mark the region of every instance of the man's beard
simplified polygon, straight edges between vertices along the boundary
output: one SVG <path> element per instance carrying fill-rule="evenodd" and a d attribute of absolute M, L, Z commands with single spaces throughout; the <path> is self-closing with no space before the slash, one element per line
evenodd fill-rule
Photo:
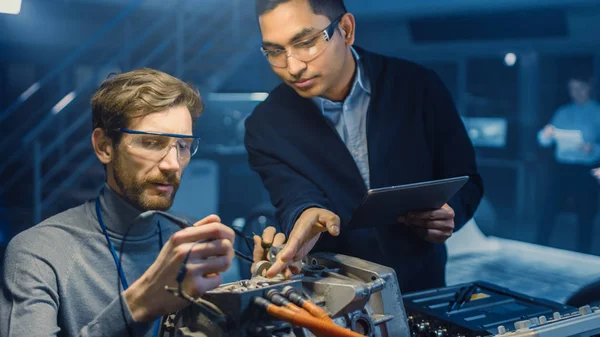
<path fill-rule="evenodd" d="M 168 175 L 162 174 L 157 177 L 147 177 L 140 181 L 136 180 L 135 174 L 131 174 L 129 170 L 125 167 L 120 159 L 119 154 L 116 154 L 112 171 L 115 182 L 126 199 L 137 208 L 144 211 L 149 210 L 158 210 L 167 211 L 172 205 L 179 186 L 180 182 L 175 173 Z M 162 192 L 157 190 L 153 196 L 148 196 L 145 192 L 147 186 L 154 183 L 170 185 L 173 189 L 169 197 L 167 192 Z"/>

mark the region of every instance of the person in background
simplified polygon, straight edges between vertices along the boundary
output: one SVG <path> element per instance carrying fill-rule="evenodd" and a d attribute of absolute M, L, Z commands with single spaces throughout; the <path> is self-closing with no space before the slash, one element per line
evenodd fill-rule
<path fill-rule="evenodd" d="M 568 81 L 567 86 L 572 102 L 557 109 L 551 120 L 537 135 L 540 146 L 545 147 L 554 146 L 554 157 L 557 163 L 555 174 L 552 178 L 538 227 L 538 243 L 547 245 L 553 228 L 556 214 L 561 210 L 567 201 L 578 215 L 578 250 L 588 253 L 591 251 L 593 226 L 597 209 L 599 189 L 594 177 L 593 168 L 597 167 L 600 160 L 600 106 L 592 97 L 592 81 L 589 76 L 573 75 Z"/>
<path fill-rule="evenodd" d="M 591 170 L 591 173 L 598 181 L 600 184 L 600 168 L 595 168 Z"/>

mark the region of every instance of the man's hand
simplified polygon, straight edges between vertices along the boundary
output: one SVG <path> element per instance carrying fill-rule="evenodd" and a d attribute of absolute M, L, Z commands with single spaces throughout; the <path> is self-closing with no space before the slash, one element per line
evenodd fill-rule
<path fill-rule="evenodd" d="M 600 184 L 600 168 L 595 168 L 591 170 L 592 177 L 593 176 L 594 176 Z"/>
<path fill-rule="evenodd" d="M 340 218 L 335 214 L 325 209 L 319 208 L 307 208 L 300 216 L 294 225 L 284 249 L 277 255 L 276 261 L 273 265 L 267 272 L 267 277 L 273 277 L 281 272 L 295 262 L 299 261 L 307 255 L 317 242 L 322 232 L 327 232 L 334 236 L 338 236 L 340 232 Z"/>
<path fill-rule="evenodd" d="M 234 254 L 233 246 L 234 238 L 234 233 L 232 229 L 220 223 L 220 218 L 214 214 L 197 222 L 193 227 L 185 228 L 173 234 L 163 247 L 155 261 L 146 272 L 122 294 L 125 299 L 135 321 L 142 322 L 152 321 L 158 317 L 177 311 L 190 304 L 186 301 L 177 297 L 165 290 L 165 286 L 177 287 L 176 278 L 185 257 L 191 249 L 190 255 L 186 264 L 187 270 L 185 277 L 182 283 L 183 289 L 187 294 L 193 297 L 201 296 L 207 291 L 217 287 L 221 284 L 222 279 L 219 273 L 226 271 L 230 267 Z M 195 243 L 200 240 L 206 240 L 206 242 Z"/>
<path fill-rule="evenodd" d="M 552 125 L 546 125 L 543 130 L 542 135 L 543 133 L 543 137 L 547 138 L 554 137 L 555 131 L 555 127 Z"/>
<path fill-rule="evenodd" d="M 263 231 L 262 236 L 254 235 L 254 245 L 253 258 L 254 262 L 251 267 L 251 272 L 254 273 L 256 265 L 259 261 L 268 260 L 268 254 L 271 246 L 281 246 L 285 244 L 286 238 L 285 234 L 281 233 L 276 233 L 276 228 L 269 226 Z M 283 274 L 286 279 L 290 279 L 293 274 L 298 274 L 300 271 L 300 266 L 292 264 L 287 268 L 284 269 Z"/>
<path fill-rule="evenodd" d="M 586 153 L 590 153 L 592 150 L 592 144 L 588 143 L 586 143 L 582 145 L 581 150 Z"/>
<path fill-rule="evenodd" d="M 454 220 L 455 214 L 452 208 L 446 203 L 441 209 L 423 212 L 414 212 L 398 218 L 398 222 L 404 223 L 413 229 L 420 237 L 429 242 L 434 243 L 443 243 L 453 234 L 454 228 Z"/>

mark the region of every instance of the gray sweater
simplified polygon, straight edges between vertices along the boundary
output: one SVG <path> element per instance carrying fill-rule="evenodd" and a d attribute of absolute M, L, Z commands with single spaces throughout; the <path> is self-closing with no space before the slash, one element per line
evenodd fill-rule
<path fill-rule="evenodd" d="M 119 282 L 117 268 L 96 216 L 94 199 L 80 206 L 68 210 L 50 218 L 16 236 L 9 244 L 6 252 L 2 277 L 0 301 L 0 337 L 47 336 L 128 336 L 127 324 L 132 336 L 152 336 L 152 323 L 137 323 L 133 321 L 130 311 L 122 297 L 123 289 Z M 128 226 L 133 225 L 126 239 L 121 260 L 126 277 L 130 285 L 141 276 L 154 261 L 159 251 L 158 220 L 162 229 L 162 236 L 165 241 L 179 228 L 166 219 L 156 216 L 144 221 L 134 221 L 140 212 L 105 185 L 100 196 L 101 212 L 110 237 L 118 253 Z"/>

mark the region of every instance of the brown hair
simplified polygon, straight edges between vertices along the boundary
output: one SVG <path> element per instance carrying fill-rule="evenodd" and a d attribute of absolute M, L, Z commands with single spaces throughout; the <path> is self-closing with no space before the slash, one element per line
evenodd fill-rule
<path fill-rule="evenodd" d="M 131 119 L 162 111 L 171 107 L 182 105 L 187 107 L 193 120 L 200 116 L 204 107 L 203 102 L 197 89 L 190 85 L 166 73 L 152 69 L 144 68 L 117 75 L 104 81 L 91 100 L 93 129 L 100 128 L 106 131 L 108 135 L 115 142 L 119 141 L 121 133 L 114 130 L 127 127 Z"/>

